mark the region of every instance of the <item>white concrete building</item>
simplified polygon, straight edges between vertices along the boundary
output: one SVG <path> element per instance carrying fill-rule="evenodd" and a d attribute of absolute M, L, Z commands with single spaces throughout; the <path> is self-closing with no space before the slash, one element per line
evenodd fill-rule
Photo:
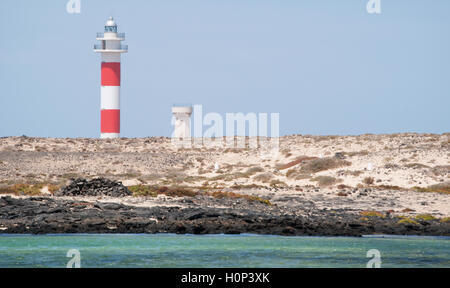
<path fill-rule="evenodd" d="M 190 119 L 192 112 L 192 107 L 190 106 L 173 106 L 172 111 L 174 119 L 174 132 L 173 136 L 174 138 L 183 139 L 189 139 L 191 138 Z"/>

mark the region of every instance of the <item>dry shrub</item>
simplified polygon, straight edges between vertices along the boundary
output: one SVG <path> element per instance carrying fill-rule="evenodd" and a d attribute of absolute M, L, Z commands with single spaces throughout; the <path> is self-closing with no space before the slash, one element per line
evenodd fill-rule
<path fill-rule="evenodd" d="M 232 189 L 238 190 L 245 189 L 258 189 L 265 188 L 265 187 L 260 185 L 254 184 L 249 184 L 243 185 L 239 184 L 235 184 L 230 187 Z"/>
<path fill-rule="evenodd" d="M 404 167 L 409 168 L 415 169 L 426 168 L 430 168 L 429 166 L 419 163 L 409 163 L 405 165 L 404 166 Z"/>
<path fill-rule="evenodd" d="M 450 181 L 445 182 L 429 186 L 425 188 L 419 187 L 413 187 L 412 190 L 420 192 L 432 192 L 446 194 L 450 194 Z"/>
<path fill-rule="evenodd" d="M 351 176 L 357 177 L 363 173 L 364 173 L 363 171 L 359 170 L 356 170 L 352 171 L 348 171 L 348 174 L 353 175 Z"/>
<path fill-rule="evenodd" d="M 262 173 L 257 175 L 253 177 L 254 180 L 259 181 L 265 183 L 269 183 L 274 177 L 275 176 L 271 173 L 267 173 Z"/>
<path fill-rule="evenodd" d="M 172 197 L 194 197 L 200 195 L 205 195 L 220 199 L 227 198 L 238 198 L 245 199 L 249 201 L 256 201 L 268 205 L 272 205 L 269 200 L 264 199 L 257 196 L 238 194 L 239 193 L 227 192 L 220 191 L 212 192 L 200 193 L 200 192 L 188 187 L 181 187 L 175 186 L 171 187 L 163 186 L 154 186 L 135 185 L 127 188 L 132 192 L 133 192 L 133 196 L 143 196 L 156 197 L 159 195 L 164 195 Z"/>
<path fill-rule="evenodd" d="M 408 208 L 406 208 L 402 210 L 403 213 L 414 212 L 415 210 Z"/>
<path fill-rule="evenodd" d="M 303 165 L 302 166 L 300 171 L 304 173 L 315 173 L 327 170 L 339 168 L 345 166 L 350 166 L 351 162 L 344 160 L 330 157 L 328 158 L 323 158 L 315 159 L 311 161 L 307 162 Z"/>
<path fill-rule="evenodd" d="M 409 189 L 403 187 L 391 185 L 377 185 L 372 187 L 375 188 L 383 190 L 388 190 L 405 191 Z"/>
<path fill-rule="evenodd" d="M 250 176 L 251 175 L 253 175 L 259 172 L 264 172 L 264 169 L 262 167 L 256 166 L 254 167 L 248 168 L 246 172 L 245 173 Z"/>
<path fill-rule="evenodd" d="M 312 179 L 310 180 L 313 181 L 318 182 L 318 185 L 322 187 L 330 186 L 335 184 L 341 181 L 340 179 L 337 179 L 333 177 L 329 176 L 319 176 Z"/>
<path fill-rule="evenodd" d="M 372 185 L 374 183 L 375 179 L 372 177 L 366 177 L 363 179 L 363 183 L 367 185 Z"/>
<path fill-rule="evenodd" d="M 430 172 L 434 174 L 436 176 L 442 176 L 446 175 L 450 173 L 450 165 L 445 165 L 441 166 L 436 166 L 430 169 Z"/>
<path fill-rule="evenodd" d="M 284 150 L 280 152 L 287 158 L 291 156 L 292 156 L 292 154 L 290 150 L 291 149 L 284 149 Z"/>
<path fill-rule="evenodd" d="M 237 173 L 227 174 L 223 174 L 213 177 L 208 180 L 213 181 L 220 181 L 218 180 L 227 181 L 232 181 L 241 178 L 249 178 L 249 175 L 245 173 L 239 172 L 235 172 Z"/>
<path fill-rule="evenodd" d="M 350 189 L 351 187 L 347 185 L 343 184 L 340 184 L 336 187 L 339 189 Z"/>
<path fill-rule="evenodd" d="M 282 181 L 278 180 L 279 179 L 275 179 L 271 181 L 270 184 L 271 187 L 285 187 L 288 185 Z"/>
<path fill-rule="evenodd" d="M 295 169 L 291 169 L 286 172 L 286 177 L 291 178 L 297 174 L 297 171 Z"/>
<path fill-rule="evenodd" d="M 286 164 L 280 164 L 276 166 L 277 169 L 281 171 L 292 167 L 309 160 L 317 159 L 317 157 L 301 156 L 299 157 L 297 157 L 296 160 L 290 162 Z"/>
<path fill-rule="evenodd" d="M 396 164 L 388 163 L 384 165 L 384 168 L 387 169 L 395 170 L 400 169 L 400 166 Z"/>
<path fill-rule="evenodd" d="M 286 177 L 290 179 L 301 180 L 306 179 L 310 179 L 311 177 L 311 175 L 309 174 L 302 173 L 295 169 L 291 169 L 286 172 Z"/>

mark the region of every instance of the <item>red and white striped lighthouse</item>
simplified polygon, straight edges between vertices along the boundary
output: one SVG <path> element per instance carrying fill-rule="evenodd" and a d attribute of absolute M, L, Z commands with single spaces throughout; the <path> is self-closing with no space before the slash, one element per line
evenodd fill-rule
<path fill-rule="evenodd" d="M 111 16 L 106 23 L 104 33 L 97 33 L 97 40 L 102 42 L 100 44 L 94 45 L 94 51 L 102 54 L 101 73 L 101 138 L 120 138 L 120 95 L 121 73 L 121 53 L 127 53 L 128 49 L 127 45 L 122 45 L 121 42 L 125 40 L 125 33 L 117 33 L 117 26 L 113 18 Z"/>

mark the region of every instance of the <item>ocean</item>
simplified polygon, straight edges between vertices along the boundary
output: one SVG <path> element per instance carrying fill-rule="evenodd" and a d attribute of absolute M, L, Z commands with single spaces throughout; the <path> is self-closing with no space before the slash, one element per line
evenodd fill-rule
<path fill-rule="evenodd" d="M 187 235 L 161 234 L 152 235 L 142 234 L 96 234 L 92 235 L 78 234 L 62 235 L 0 235 L 0 267 L 52 267 L 61 268 L 79 266 L 83 268 L 94 267 L 183 267 L 208 268 L 259 267 L 263 268 L 280 267 L 348 267 L 365 268 L 369 260 L 372 265 L 377 262 L 382 267 L 450 267 L 450 237 L 421 237 L 375 236 L 358 238 L 346 237 L 292 237 L 257 235 Z"/>

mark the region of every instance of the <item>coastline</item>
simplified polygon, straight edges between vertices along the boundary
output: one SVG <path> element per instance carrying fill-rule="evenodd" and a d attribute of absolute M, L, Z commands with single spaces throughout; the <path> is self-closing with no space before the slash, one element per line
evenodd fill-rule
<path fill-rule="evenodd" d="M 450 223 L 443 223 L 436 219 L 419 221 L 415 224 L 399 223 L 400 218 L 387 216 L 381 217 L 363 217 L 345 211 L 317 212 L 307 216 L 293 215 L 286 210 L 278 207 L 267 207 L 263 204 L 250 203 L 246 200 L 241 200 L 241 206 L 234 208 L 204 208 L 188 206 L 182 207 L 172 206 L 136 207 L 113 203 L 64 200 L 46 197 L 15 198 L 7 196 L 0 198 L 0 224 L 1 234 L 81 234 L 85 233 L 106 234 L 142 234 L 168 233 L 183 234 L 251 234 L 297 236 L 347 236 L 358 237 L 377 234 L 431 236 L 450 236 Z M 225 205 L 230 203 L 221 203 Z"/>
<path fill-rule="evenodd" d="M 69 139 L 14 137 L 0 137 L 0 233 L 176 233 L 183 234 L 248 233 L 282 235 L 327 236 L 360 236 L 366 234 L 417 235 L 450 235 L 450 133 L 432 134 L 404 133 L 388 135 L 328 136 L 294 135 L 280 137 L 279 153 L 270 159 L 262 158 L 258 149 L 231 149 L 226 147 L 176 148 L 168 138 L 161 137 L 126 139 Z"/>

